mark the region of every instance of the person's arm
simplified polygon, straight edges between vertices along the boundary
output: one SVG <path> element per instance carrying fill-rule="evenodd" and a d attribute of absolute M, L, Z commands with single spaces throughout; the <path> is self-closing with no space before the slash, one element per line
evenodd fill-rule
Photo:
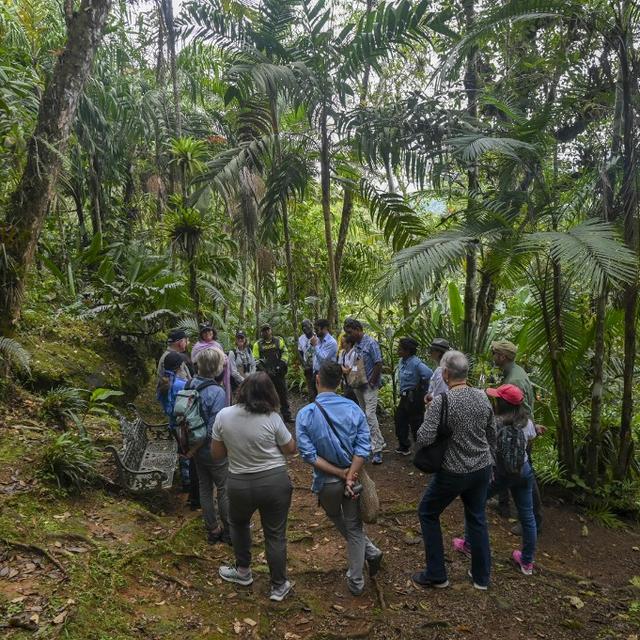
<path fill-rule="evenodd" d="M 296 442 L 288 430 L 281 417 L 277 414 L 272 414 L 272 415 L 276 421 L 275 440 L 278 447 L 284 455 L 293 455 L 296 451 Z"/>
<path fill-rule="evenodd" d="M 424 420 L 417 433 L 416 443 L 418 447 L 422 447 L 430 445 L 436 440 L 440 417 L 440 413 L 443 399 L 441 395 L 437 395 L 430 403 L 425 413 Z"/>
<path fill-rule="evenodd" d="M 259 343 L 260 342 L 256 341 L 253 346 L 252 349 L 252 353 L 256 361 L 259 360 L 260 356 Z"/>
<path fill-rule="evenodd" d="M 424 389 L 428 389 L 430 384 L 431 379 L 433 375 L 433 371 L 425 364 L 421 362 L 418 368 L 419 377 L 420 375 L 421 387 Z"/>
<path fill-rule="evenodd" d="M 229 369 L 230 376 L 234 380 L 239 384 L 245 379 L 239 372 L 236 365 L 235 361 L 235 357 L 230 354 L 232 353 L 230 350 L 228 357 Z"/>
<path fill-rule="evenodd" d="M 288 359 L 288 352 L 286 342 L 283 337 L 279 337 L 280 351 L 280 357 L 283 361 Z"/>
<path fill-rule="evenodd" d="M 377 386 L 380 379 L 383 363 L 382 355 L 380 349 L 379 344 L 374 340 L 372 340 L 370 354 L 374 363 L 373 371 L 369 380 L 369 384 L 373 387 Z"/>
<path fill-rule="evenodd" d="M 211 442 L 211 455 L 214 460 L 224 460 L 227 456 L 227 450 L 223 440 L 222 431 L 222 426 L 219 413 L 215 419 L 211 432 L 212 441 Z"/>
<path fill-rule="evenodd" d="M 317 450 L 313 441 L 308 433 L 313 414 L 309 411 L 303 411 L 298 414 L 296 421 L 296 437 L 299 451 L 304 462 L 311 465 L 316 469 L 323 472 L 340 478 L 346 481 L 347 469 L 339 468 L 317 454 Z"/>
<path fill-rule="evenodd" d="M 490 449 L 494 464 L 496 463 L 497 447 L 497 432 L 496 419 L 492 409 L 490 409 L 489 412 L 486 429 L 486 436 Z"/>

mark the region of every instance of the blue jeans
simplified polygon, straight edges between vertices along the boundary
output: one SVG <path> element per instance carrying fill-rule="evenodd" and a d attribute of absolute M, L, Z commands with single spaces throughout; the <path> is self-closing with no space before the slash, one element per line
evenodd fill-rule
<path fill-rule="evenodd" d="M 440 515 L 455 498 L 460 496 L 464 506 L 465 520 L 468 531 L 472 555 L 471 570 L 474 582 L 480 585 L 488 585 L 490 576 L 491 558 L 489 540 L 485 510 L 488 488 L 491 476 L 491 465 L 479 470 L 464 474 L 456 474 L 442 470 L 435 473 L 419 505 L 418 512 L 425 546 L 426 562 L 423 579 L 438 582 L 445 581 L 447 577 L 444 559 L 444 552 L 440 520 Z"/>
<path fill-rule="evenodd" d="M 533 507 L 533 493 L 535 478 L 531 465 L 527 461 L 523 466 L 520 478 L 515 480 L 502 476 L 496 476 L 489 488 L 488 496 L 489 498 L 503 490 L 509 488 L 517 509 L 519 518 L 522 528 L 522 560 L 524 564 L 532 563 L 535 555 L 537 535 L 537 527 Z"/>

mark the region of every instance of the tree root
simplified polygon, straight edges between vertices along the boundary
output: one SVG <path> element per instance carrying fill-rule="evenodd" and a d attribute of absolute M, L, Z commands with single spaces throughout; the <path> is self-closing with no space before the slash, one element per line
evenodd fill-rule
<path fill-rule="evenodd" d="M 170 574 L 165 573 L 155 569 L 151 569 L 151 573 L 166 581 L 174 583 L 186 589 L 193 589 L 197 588 L 192 584 Z"/>
<path fill-rule="evenodd" d="M 45 535 L 49 539 L 64 539 L 84 542 L 85 543 L 95 548 L 99 546 L 96 542 L 85 535 L 80 533 L 70 532 L 61 532 L 57 533 L 49 533 Z"/>
<path fill-rule="evenodd" d="M 386 610 L 388 608 L 382 587 L 376 578 L 372 578 L 371 581 L 374 586 L 379 603 L 382 610 Z"/>
<path fill-rule="evenodd" d="M 48 550 L 35 544 L 22 543 L 20 542 L 2 537 L 0 537 L 0 542 L 8 546 L 29 552 L 34 552 L 44 557 L 59 569 L 62 574 L 62 580 L 68 580 L 68 574 L 65 568 L 60 561 L 55 558 Z"/>

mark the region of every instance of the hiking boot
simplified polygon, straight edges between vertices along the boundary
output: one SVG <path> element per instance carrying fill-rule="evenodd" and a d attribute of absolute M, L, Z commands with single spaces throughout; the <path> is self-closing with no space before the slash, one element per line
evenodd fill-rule
<path fill-rule="evenodd" d="M 383 463 L 382 454 L 383 453 L 379 452 L 373 454 L 371 462 L 375 465 L 380 465 Z"/>
<path fill-rule="evenodd" d="M 369 575 L 371 578 L 375 577 L 378 572 L 380 568 L 383 556 L 384 555 L 381 550 L 379 554 L 370 559 L 366 559 L 367 565 L 368 565 Z"/>
<path fill-rule="evenodd" d="M 468 571 L 467 575 L 472 579 L 474 588 L 483 591 L 487 591 L 488 589 L 488 585 L 482 585 L 476 582 L 473 578 L 471 570 L 468 570 Z"/>
<path fill-rule="evenodd" d="M 400 446 L 395 449 L 394 453 L 399 454 L 397 455 L 407 456 L 411 455 L 411 448 L 407 448 L 401 447 Z"/>
<path fill-rule="evenodd" d="M 438 581 L 430 579 L 425 577 L 424 572 L 416 572 L 411 577 L 413 584 L 421 588 L 444 588 L 448 587 L 450 583 L 449 583 L 448 579 Z"/>
<path fill-rule="evenodd" d="M 522 554 L 521 550 L 514 550 L 512 554 L 512 559 L 515 564 L 519 567 L 523 575 L 529 576 L 533 574 L 534 567 L 533 563 L 524 563 L 522 560 Z"/>
<path fill-rule="evenodd" d="M 453 549 L 457 552 L 461 553 L 470 559 L 471 556 L 471 549 L 469 543 L 463 538 L 454 538 L 452 542 Z"/>
<path fill-rule="evenodd" d="M 245 575 L 241 575 L 235 567 L 234 567 L 224 565 L 219 568 L 219 575 L 223 580 L 244 586 L 250 586 L 253 582 L 251 570 Z"/>
<path fill-rule="evenodd" d="M 276 586 L 272 585 L 271 590 L 270 596 L 270 600 L 273 601 L 280 602 L 284 600 L 286 596 L 290 593 L 296 583 L 286 580 L 282 585 Z"/>
<path fill-rule="evenodd" d="M 364 586 L 359 587 L 354 584 L 350 581 L 348 580 L 347 582 L 347 586 L 349 591 L 353 596 L 357 597 L 361 596 L 364 592 Z"/>
<path fill-rule="evenodd" d="M 232 542 L 230 534 L 228 530 L 223 528 L 222 532 L 220 536 L 220 541 L 225 544 L 232 546 Z"/>

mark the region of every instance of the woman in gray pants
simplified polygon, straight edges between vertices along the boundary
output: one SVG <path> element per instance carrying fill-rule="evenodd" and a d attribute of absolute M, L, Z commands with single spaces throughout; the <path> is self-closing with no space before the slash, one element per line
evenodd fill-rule
<path fill-rule="evenodd" d="M 212 453 L 214 460 L 228 457 L 229 469 L 227 490 L 229 502 L 229 517 L 231 537 L 237 566 L 222 566 L 218 572 L 224 580 L 247 586 L 253 583 L 251 568 L 251 540 L 250 521 L 255 511 L 259 510 L 265 541 L 265 553 L 271 577 L 271 601 L 283 601 L 294 585 L 287 579 L 286 560 L 286 532 L 288 512 L 291 502 L 292 486 L 288 476 L 285 456 L 295 453 L 295 442 L 279 414 L 278 394 L 269 376 L 264 371 L 248 376 L 240 386 L 236 405 L 221 410 L 216 417 L 212 434 Z"/>

